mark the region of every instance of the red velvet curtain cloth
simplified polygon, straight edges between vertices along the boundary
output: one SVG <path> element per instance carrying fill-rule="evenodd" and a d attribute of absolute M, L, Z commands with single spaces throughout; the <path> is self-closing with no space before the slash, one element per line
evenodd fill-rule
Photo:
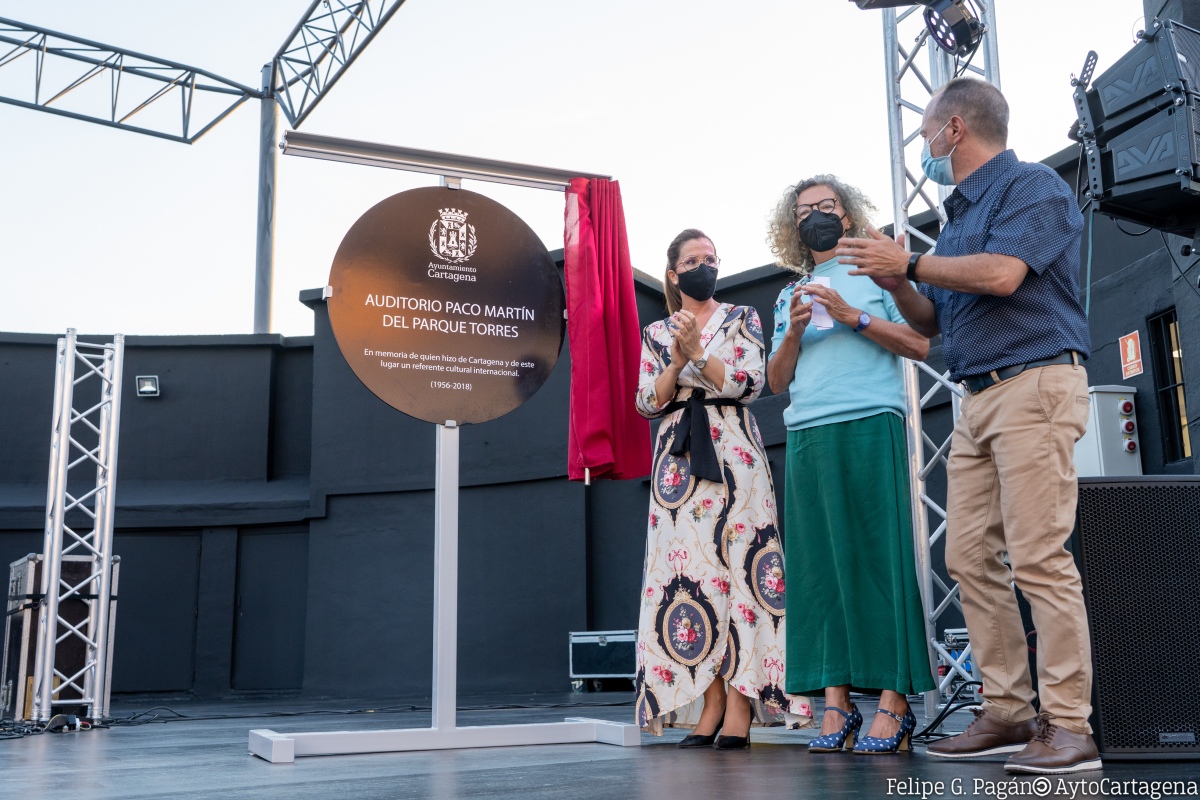
<path fill-rule="evenodd" d="M 619 183 L 610 180 L 575 178 L 566 192 L 564 249 L 571 373 L 568 456 L 568 473 L 570 480 L 583 480 L 587 469 L 591 478 L 632 479 L 649 475 L 651 461 L 649 424 L 635 409 L 641 339 Z"/>

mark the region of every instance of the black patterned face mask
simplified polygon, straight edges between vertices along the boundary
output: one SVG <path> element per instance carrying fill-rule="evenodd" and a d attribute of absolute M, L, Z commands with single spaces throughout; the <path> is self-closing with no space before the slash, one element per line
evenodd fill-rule
<path fill-rule="evenodd" d="M 813 252 L 827 252 L 836 248 L 838 240 L 844 235 L 843 220 L 834 214 L 820 211 L 814 209 L 798 226 L 799 235 L 803 243 Z"/>
<path fill-rule="evenodd" d="M 716 267 L 701 263 L 695 268 L 686 272 L 676 272 L 679 288 L 682 293 L 695 300 L 702 302 L 711 298 L 714 294 L 718 271 Z"/>

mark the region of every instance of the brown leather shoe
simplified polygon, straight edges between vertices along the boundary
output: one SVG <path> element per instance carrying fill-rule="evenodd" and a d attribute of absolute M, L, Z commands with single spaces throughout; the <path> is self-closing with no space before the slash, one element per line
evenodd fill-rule
<path fill-rule="evenodd" d="M 962 734 L 930 744 L 926 751 L 931 755 L 946 758 L 970 758 L 1022 751 L 1038 731 L 1036 718 L 1017 722 L 1008 722 L 977 708 L 971 708 L 976 718 Z"/>
<path fill-rule="evenodd" d="M 1047 774 L 1057 774 L 1102 769 L 1102 763 L 1091 735 L 1072 732 L 1053 724 L 1051 715 L 1041 714 L 1037 717 L 1038 733 L 1023 750 L 1006 761 L 1004 769 L 1008 772 Z"/>

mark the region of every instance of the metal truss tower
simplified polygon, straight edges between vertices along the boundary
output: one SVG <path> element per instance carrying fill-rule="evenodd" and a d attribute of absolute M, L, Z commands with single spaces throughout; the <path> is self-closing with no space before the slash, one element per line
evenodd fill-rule
<path fill-rule="evenodd" d="M 111 344 L 98 345 L 79 342 L 74 329 L 69 329 L 65 338 L 58 339 L 56 377 L 41 584 L 42 599 L 39 613 L 31 720 L 48 722 L 55 706 L 87 706 L 93 720 L 108 716 L 112 581 L 114 558 L 112 550 L 121 384 L 124 340 L 118 333 Z M 84 665 L 71 675 L 56 670 L 57 646 L 73 638 L 83 643 Z M 62 559 L 72 553 L 92 559 L 88 576 L 74 583 L 62 578 Z M 85 599 L 89 610 L 85 625 L 63 618 L 59 606 L 69 599 Z M 80 519 L 85 525 L 67 523 L 68 516 Z M 97 391 L 80 392 L 80 385 Z"/>
<path fill-rule="evenodd" d="M 986 32 L 973 56 L 983 58 L 980 66 L 969 57 L 960 61 L 932 43 L 919 6 L 883 9 L 888 121 L 891 166 L 894 231 L 905 235 L 907 249 L 912 250 L 916 239 L 934 248 L 937 240 L 921 231 L 911 219 L 926 211 L 936 215 L 940 227 L 946 219 L 940 204 L 951 190 L 931 184 L 920 170 L 922 116 L 930 98 L 943 85 L 958 74 L 974 74 L 999 87 L 999 67 L 993 6 L 980 4 Z M 949 395 L 952 420 L 957 421 L 963 389 L 949 380 L 949 373 L 939 373 L 924 362 L 905 361 L 910 488 L 915 550 L 931 658 L 936 654 L 951 667 L 939 680 L 938 689 L 925 694 L 925 719 L 932 719 L 954 679 L 974 680 L 965 665 L 971 656 L 969 646 L 954 658 L 937 638 L 937 621 L 949 607 L 961 608 L 957 586 L 933 568 L 933 549 L 944 542 L 946 523 L 945 501 L 931 497 L 927 486 L 932 472 L 945 468 L 951 435 L 938 443 L 925 429 L 923 413 L 945 390 Z M 921 51 L 927 51 L 927 72 L 920 64 Z M 922 393 L 922 374 L 930 387 Z M 937 201 L 930 192 L 937 188 Z"/>
<path fill-rule="evenodd" d="M 254 316 L 254 333 L 270 331 L 274 249 L 275 173 L 277 154 L 279 109 L 292 127 L 297 129 L 406 0 L 314 0 L 264 70 L 257 89 L 194 67 L 0 17 L 0 68 L 5 76 L 17 75 L 0 90 L 0 102 L 189 144 L 196 141 L 248 99 L 261 100 L 260 151 Z"/>

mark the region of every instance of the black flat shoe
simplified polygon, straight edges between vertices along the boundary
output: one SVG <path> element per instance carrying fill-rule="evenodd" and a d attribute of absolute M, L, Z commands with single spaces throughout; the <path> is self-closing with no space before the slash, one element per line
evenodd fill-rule
<path fill-rule="evenodd" d="M 712 746 L 723 724 L 719 724 L 712 734 L 706 735 L 690 734 L 680 741 L 676 746 L 680 748 L 704 748 Z"/>
<path fill-rule="evenodd" d="M 713 747 L 720 750 L 726 750 L 747 749 L 751 745 L 749 731 L 746 736 L 721 736 L 717 737 Z"/>

